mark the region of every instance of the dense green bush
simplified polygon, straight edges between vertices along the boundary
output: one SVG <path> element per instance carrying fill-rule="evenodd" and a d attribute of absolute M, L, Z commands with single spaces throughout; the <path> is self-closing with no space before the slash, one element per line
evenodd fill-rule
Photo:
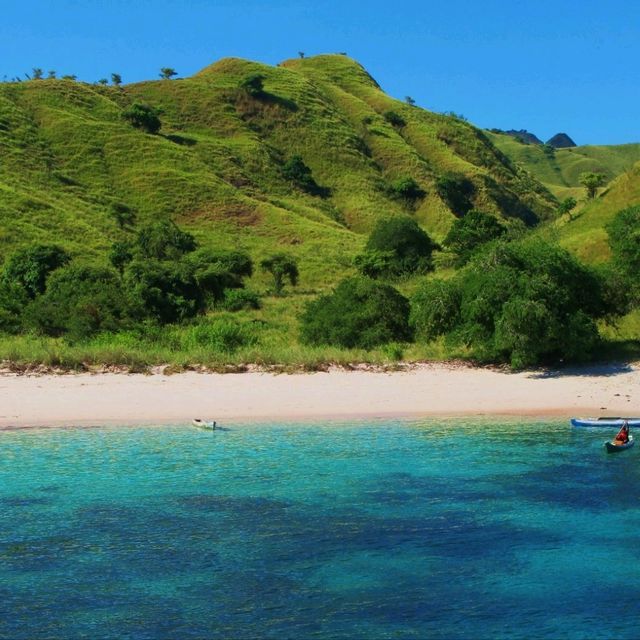
<path fill-rule="evenodd" d="M 260 298 L 256 293 L 243 289 L 227 289 L 224 293 L 224 297 L 222 303 L 222 307 L 227 310 L 232 312 L 239 311 L 246 309 L 251 309 L 255 310 L 260 308 Z"/>
<path fill-rule="evenodd" d="M 410 322 L 415 331 L 417 337 L 426 341 L 431 341 L 440 335 L 444 335 L 454 328 L 460 319 L 461 292 L 457 282 L 449 280 L 434 279 L 425 281 L 411 299 L 411 305 Z"/>
<path fill-rule="evenodd" d="M 406 122 L 403 117 L 396 112 L 389 110 L 384 113 L 383 116 L 386 121 L 394 127 L 401 128 L 405 126 Z"/>
<path fill-rule="evenodd" d="M 30 300 L 25 289 L 20 286 L 0 281 L 0 331 L 13 334 L 20 332 L 23 327 L 23 312 Z"/>
<path fill-rule="evenodd" d="M 410 203 L 414 203 L 425 196 L 425 192 L 415 180 L 411 177 L 401 177 L 390 185 L 389 190 L 390 195 L 395 198 Z"/>
<path fill-rule="evenodd" d="M 528 241 L 508 243 L 501 242 L 475 257 L 453 282 L 430 283 L 415 296 L 412 318 L 419 334 L 428 339 L 446 333 L 450 339 L 471 347 L 476 357 L 484 361 L 509 362 L 516 368 L 563 360 L 581 360 L 589 358 L 599 339 L 595 320 L 608 314 L 618 313 L 620 308 L 611 308 L 612 300 L 608 285 L 597 273 L 583 266 L 566 251 L 539 241 Z M 447 319 L 447 309 L 452 315 Z"/>
<path fill-rule="evenodd" d="M 136 317 L 140 319 L 147 318 L 163 323 L 178 322 L 194 316 L 204 308 L 205 301 L 203 291 L 196 279 L 193 267 L 185 262 L 163 262 L 155 260 L 135 260 L 130 263 L 125 272 L 124 282 L 134 304 Z"/>
<path fill-rule="evenodd" d="M 70 259 L 69 254 L 62 248 L 56 245 L 34 244 L 16 251 L 10 256 L 5 264 L 2 275 L 2 279 L 4 283 L 21 287 L 31 299 L 44 292 L 48 275 L 52 272 L 68 263 Z"/>
<path fill-rule="evenodd" d="M 370 277 L 396 277 L 416 273 L 425 273 L 433 269 L 432 252 L 437 246 L 412 218 L 408 216 L 396 216 L 396 217 L 380 220 L 371 232 L 365 247 L 365 253 L 355 259 L 355 263 L 360 272 Z"/>
<path fill-rule="evenodd" d="M 257 342 L 256 336 L 246 324 L 241 324 L 231 318 L 220 318 L 212 321 L 198 323 L 185 332 L 182 346 L 187 348 L 195 346 L 206 349 L 210 351 L 229 354 L 233 353 L 243 346 L 250 346 Z"/>
<path fill-rule="evenodd" d="M 331 294 L 322 296 L 308 304 L 301 318 L 301 338 L 304 343 L 315 345 L 333 345 L 349 348 L 359 347 L 367 349 L 391 342 L 411 341 L 412 333 L 408 323 L 409 313 L 409 301 L 390 285 L 381 284 L 367 278 L 358 277 L 342 281 Z"/>
<path fill-rule="evenodd" d="M 137 234 L 136 241 L 137 250 L 142 258 L 160 260 L 175 260 L 187 253 L 194 251 L 197 245 L 193 235 L 180 229 L 172 220 L 165 219 L 142 227 Z"/>
<path fill-rule="evenodd" d="M 607 228 L 609 236 L 609 242 L 615 262 L 627 273 L 638 279 L 640 275 L 640 206 L 633 206 L 620 211 L 615 216 Z"/>
<path fill-rule="evenodd" d="M 128 320 L 131 309 L 127 298 L 121 286 L 120 278 L 113 270 L 96 266 L 72 264 L 54 271 L 48 279 L 46 291 L 30 303 L 25 310 L 24 315 L 25 324 L 40 333 L 52 336 L 66 335 L 71 339 L 82 339 L 101 331 L 118 331 Z"/>
<path fill-rule="evenodd" d="M 122 112 L 122 118 L 135 127 L 143 130 L 151 134 L 155 134 L 161 129 L 161 123 L 158 110 L 148 105 L 139 102 L 135 102 Z"/>
<path fill-rule="evenodd" d="M 476 250 L 482 245 L 501 236 L 506 232 L 506 228 L 501 224 L 495 216 L 476 210 L 471 210 L 461 218 L 454 221 L 442 245 L 453 251 L 456 255 L 456 266 L 462 266 L 468 261 Z"/>

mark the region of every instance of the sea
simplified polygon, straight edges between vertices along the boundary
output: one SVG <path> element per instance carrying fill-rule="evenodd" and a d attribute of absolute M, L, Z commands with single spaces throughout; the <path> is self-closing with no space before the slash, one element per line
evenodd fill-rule
<path fill-rule="evenodd" d="M 230 424 L 212 432 L 185 425 L 6 430 L 0 433 L 0 639 L 79 638 L 186 639 L 321 638 L 331 639 L 640 638 L 640 448 L 607 455 L 602 444 L 614 431 L 571 428 L 566 421 L 487 418 L 480 419 L 372 420 L 333 422 Z"/>

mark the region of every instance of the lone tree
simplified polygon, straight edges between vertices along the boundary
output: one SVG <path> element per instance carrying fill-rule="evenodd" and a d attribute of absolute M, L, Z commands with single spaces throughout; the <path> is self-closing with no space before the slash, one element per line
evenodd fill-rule
<path fill-rule="evenodd" d="M 570 219 L 571 217 L 571 212 L 577 205 L 577 200 L 570 196 L 562 200 L 558 208 L 559 215 L 569 214 Z"/>
<path fill-rule="evenodd" d="M 38 80 L 43 78 L 43 70 L 40 68 L 33 68 L 32 71 L 32 79 L 34 80 Z"/>
<path fill-rule="evenodd" d="M 108 80 L 106 78 L 102 78 L 97 81 L 98 84 L 103 85 L 103 86 L 108 84 Z"/>
<path fill-rule="evenodd" d="M 51 79 L 55 79 L 56 77 L 56 71 L 54 70 L 49 70 L 48 73 L 48 78 Z"/>
<path fill-rule="evenodd" d="M 589 199 L 593 199 L 597 193 L 598 188 L 602 187 L 606 181 L 606 177 L 603 173 L 588 172 L 586 173 L 582 173 L 579 178 L 579 182 L 585 187 L 588 200 Z"/>
<path fill-rule="evenodd" d="M 160 74 L 159 74 L 162 79 L 166 79 L 168 80 L 177 75 L 177 72 L 172 68 L 164 67 L 160 69 Z"/>
<path fill-rule="evenodd" d="M 415 106 L 416 102 L 411 96 L 406 96 L 405 98 L 405 102 L 409 105 L 411 106 Z"/>
<path fill-rule="evenodd" d="M 113 85 L 117 86 L 121 85 L 122 81 L 122 79 L 121 75 L 116 73 L 112 73 L 111 76 L 111 80 Z"/>
<path fill-rule="evenodd" d="M 139 102 L 135 102 L 122 112 L 122 117 L 132 125 L 137 128 L 142 129 L 148 133 L 155 134 L 161 129 L 161 122 L 159 118 L 159 112 L 154 108 L 148 105 Z"/>
<path fill-rule="evenodd" d="M 262 270 L 271 274 L 274 280 L 274 291 L 276 295 L 280 295 L 284 289 L 285 279 L 288 279 L 292 286 L 297 285 L 299 274 L 297 264 L 294 258 L 284 254 L 275 254 L 262 260 L 260 264 Z"/>

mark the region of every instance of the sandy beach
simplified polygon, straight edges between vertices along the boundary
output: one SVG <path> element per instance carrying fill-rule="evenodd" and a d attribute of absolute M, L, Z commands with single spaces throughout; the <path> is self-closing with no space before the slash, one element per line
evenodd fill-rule
<path fill-rule="evenodd" d="M 247 420 L 407 416 L 506 415 L 533 416 L 608 415 L 640 415 L 640 362 L 633 365 L 607 365 L 563 370 L 513 373 L 445 364 L 421 365 L 401 372 L 336 371 L 302 374 L 278 374 L 255 372 L 238 374 L 186 373 L 173 375 L 109 374 L 23 375 L 5 374 L 0 377 L 0 428 L 43 426 L 166 424 L 187 423 L 195 417 L 227 422 Z"/>

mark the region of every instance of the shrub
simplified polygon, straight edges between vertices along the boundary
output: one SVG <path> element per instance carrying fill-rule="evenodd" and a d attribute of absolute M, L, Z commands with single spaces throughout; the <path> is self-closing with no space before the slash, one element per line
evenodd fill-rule
<path fill-rule="evenodd" d="M 472 348 L 476 356 L 483 360 L 511 363 L 514 368 L 552 361 L 586 359 L 599 340 L 594 320 L 619 310 L 609 307 L 612 297 L 607 293 L 608 286 L 598 274 L 583 266 L 566 251 L 539 241 L 522 241 L 510 243 L 499 242 L 486 251 L 478 254 L 446 290 L 444 285 L 430 285 L 416 296 L 412 317 L 419 334 L 428 339 L 443 334 Z M 437 302 L 441 311 L 432 309 Z"/>
<path fill-rule="evenodd" d="M 68 263 L 70 259 L 69 254 L 62 248 L 56 245 L 35 244 L 15 251 L 8 259 L 4 267 L 2 278 L 6 284 L 22 287 L 30 298 L 34 298 L 45 290 L 47 276 L 52 272 Z"/>
<path fill-rule="evenodd" d="M 327 190 L 318 185 L 312 175 L 311 169 L 306 165 L 300 155 L 294 155 L 283 165 L 283 173 L 284 177 L 306 192 L 316 195 L 325 195 Z"/>
<path fill-rule="evenodd" d="M 412 203 L 424 197 L 426 193 L 412 177 L 403 177 L 391 184 L 389 191 L 392 197 Z"/>
<path fill-rule="evenodd" d="M 125 285 L 135 307 L 136 318 L 149 318 L 161 323 L 169 323 L 183 320 L 195 315 L 204 308 L 204 297 L 202 289 L 197 283 L 193 268 L 184 262 L 171 263 L 154 260 L 135 260 L 128 265 L 125 274 Z"/>
<path fill-rule="evenodd" d="M 433 251 L 437 246 L 419 226 L 415 220 L 407 216 L 396 216 L 396 217 L 380 220 L 371 232 L 365 248 L 365 254 L 356 259 L 356 264 L 363 269 L 363 273 L 368 271 L 370 276 L 383 277 L 394 277 L 418 272 L 425 273 L 433 268 L 431 255 Z"/>
<path fill-rule="evenodd" d="M 461 293 L 457 282 L 437 279 L 424 282 L 411 301 L 410 322 L 417 336 L 428 342 L 447 333 L 457 325 L 460 315 Z"/>
<path fill-rule="evenodd" d="M 437 194 L 456 216 L 462 216 L 472 209 L 473 205 L 472 198 L 475 192 L 475 187 L 472 181 L 462 174 L 451 173 L 447 173 L 438 178 L 435 185 Z"/>
<path fill-rule="evenodd" d="M 55 336 L 67 335 L 71 339 L 80 339 L 88 337 L 100 331 L 117 331 L 128 318 L 130 309 L 128 301 L 123 291 L 117 274 L 110 269 L 88 265 L 78 265 L 72 264 L 53 272 L 49 279 L 45 293 L 37 297 L 25 310 L 25 320 L 27 325 L 46 335 Z"/>
<path fill-rule="evenodd" d="M 610 245 L 614 260 L 623 271 L 633 276 L 637 280 L 640 275 L 640 206 L 633 206 L 617 212 L 613 219 L 607 227 Z"/>
<path fill-rule="evenodd" d="M 358 347 L 368 349 L 390 342 L 402 342 L 411 340 L 412 334 L 408 323 L 409 311 L 409 302 L 393 287 L 365 278 L 358 277 L 342 281 L 331 294 L 322 296 L 308 304 L 301 318 L 301 338 L 304 343 L 316 345 L 334 345 L 347 348 Z"/>
<path fill-rule="evenodd" d="M 507 231 L 495 216 L 476 210 L 471 210 L 461 218 L 454 221 L 443 243 L 456 254 L 456 266 L 461 266 L 466 263 L 480 246 L 503 235 Z"/>
<path fill-rule="evenodd" d="M 15 284 L 11 284 L 4 282 L 0 282 L 0 331 L 14 334 L 19 332 L 23 327 L 23 322 L 22 315 L 24 310 L 30 299 L 25 289 Z"/>
<path fill-rule="evenodd" d="M 197 324 L 186 333 L 186 338 L 187 346 L 195 346 L 208 349 L 212 351 L 230 354 L 245 346 L 255 344 L 257 340 L 255 336 L 246 325 L 242 325 L 234 320 L 222 318 L 211 322 Z"/>
<path fill-rule="evenodd" d="M 260 308 L 260 298 L 256 293 L 243 289 L 229 289 L 224 292 L 224 298 L 222 304 L 223 308 L 229 311 L 233 312 L 247 309 L 251 309 L 255 310 Z"/>
<path fill-rule="evenodd" d="M 159 260 L 176 260 L 186 253 L 194 251 L 197 245 L 193 235 L 178 228 L 176 224 L 169 220 L 163 220 L 148 225 L 140 229 L 137 235 L 136 242 L 137 249 L 143 258 Z"/>
<path fill-rule="evenodd" d="M 108 256 L 110 262 L 115 269 L 122 275 L 126 266 L 133 258 L 133 248 L 130 242 L 122 241 L 115 241 L 112 245 L 109 251 Z"/>
<path fill-rule="evenodd" d="M 159 116 L 159 111 L 148 105 L 139 102 L 135 102 L 122 112 L 122 118 L 135 127 L 143 130 L 151 134 L 155 134 L 161 129 L 161 122 Z"/>
<path fill-rule="evenodd" d="M 384 119 L 390 124 L 395 127 L 400 128 L 404 127 L 406 124 L 406 122 L 402 116 L 395 112 L 390 110 L 391 111 L 386 111 L 383 115 Z"/>
<path fill-rule="evenodd" d="M 248 94 L 253 97 L 261 97 L 264 93 L 263 82 L 266 77 L 260 74 L 251 74 L 243 79 L 240 83 L 239 87 Z"/>

